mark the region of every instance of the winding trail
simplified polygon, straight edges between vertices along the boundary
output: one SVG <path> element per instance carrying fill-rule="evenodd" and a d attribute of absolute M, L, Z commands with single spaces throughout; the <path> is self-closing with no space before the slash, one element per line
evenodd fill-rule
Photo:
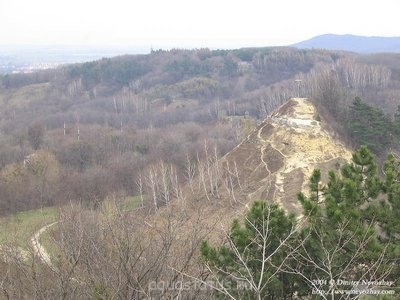
<path fill-rule="evenodd" d="M 41 261 L 51 269 L 54 271 L 55 269 L 51 261 L 50 256 L 46 250 L 40 243 L 40 236 L 47 230 L 51 227 L 58 223 L 58 221 L 54 222 L 46 225 L 41 228 L 34 234 L 30 240 L 33 250 L 35 255 L 38 256 Z"/>
<path fill-rule="evenodd" d="M 268 189 L 270 189 L 271 185 L 271 179 L 270 177 L 272 173 L 269 169 L 268 165 L 267 164 L 264 159 L 264 153 L 266 149 L 266 141 L 262 138 L 261 134 L 265 126 L 263 126 L 258 130 L 257 135 L 257 137 L 261 145 L 260 152 L 260 159 L 264 165 L 268 173 L 269 180 Z"/>
<path fill-rule="evenodd" d="M 59 223 L 59 221 L 55 221 L 57 222 L 54 222 L 44 226 L 35 233 L 30 240 L 35 255 L 38 256 L 41 261 L 46 265 L 54 272 L 58 274 L 59 273 L 52 263 L 51 260 L 50 256 L 44 247 L 40 243 L 40 236 L 47 230 L 51 227 Z M 74 277 L 70 277 L 69 280 L 79 284 L 82 284 L 82 282 Z"/>
<path fill-rule="evenodd" d="M 280 192 L 283 184 L 283 180 L 278 180 L 278 176 L 283 177 L 282 172 L 286 167 L 286 156 L 278 149 L 273 146 L 269 141 L 265 140 L 262 136 L 262 132 L 265 126 L 266 126 L 273 123 L 271 118 L 271 122 L 269 122 L 265 125 L 260 128 L 257 133 L 257 138 L 261 145 L 260 152 L 260 159 L 264 165 L 268 173 L 268 190 L 271 188 L 272 184 L 272 173 L 269 168 L 267 162 L 265 162 L 264 157 L 264 152 L 266 151 L 267 145 L 277 152 L 282 156 L 283 160 L 283 166 L 276 172 L 273 173 L 277 175 L 274 185 L 275 186 L 272 198 L 272 200 L 281 204 L 282 204 L 280 200 L 276 198 L 276 195 L 277 191 Z"/>

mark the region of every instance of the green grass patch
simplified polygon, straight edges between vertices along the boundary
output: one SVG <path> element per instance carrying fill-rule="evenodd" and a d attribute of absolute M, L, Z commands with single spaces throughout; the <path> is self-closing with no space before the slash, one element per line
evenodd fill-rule
<path fill-rule="evenodd" d="M 12 243 L 17 245 L 27 250 L 29 246 L 29 241 L 36 231 L 47 224 L 51 223 L 57 220 L 58 216 L 58 212 L 57 208 L 45 208 L 17 213 L 12 215 L 0 218 L 0 244 Z"/>
<path fill-rule="evenodd" d="M 141 196 L 139 195 L 137 196 L 132 196 L 126 197 L 123 201 L 118 204 L 118 208 L 123 212 L 130 211 L 139 208 L 141 205 Z M 144 195 L 143 197 L 145 197 Z"/>
<path fill-rule="evenodd" d="M 0 245 L 5 244 L 12 244 L 20 247 L 26 250 L 30 249 L 30 239 L 39 229 L 46 225 L 57 221 L 59 216 L 59 212 L 57 208 L 51 207 L 22 212 L 0 218 Z M 53 240 L 53 233 L 58 231 L 58 225 L 57 223 L 42 234 L 40 238 L 41 243 L 49 253 L 52 256 L 56 255 L 59 251 L 57 246 Z M 122 212 L 127 212 L 139 208 L 141 205 L 141 196 L 129 196 L 117 204 L 118 209 Z"/>

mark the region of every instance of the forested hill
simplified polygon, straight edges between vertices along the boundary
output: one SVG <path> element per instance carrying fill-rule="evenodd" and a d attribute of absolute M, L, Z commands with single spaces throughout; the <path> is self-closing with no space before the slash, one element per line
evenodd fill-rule
<path fill-rule="evenodd" d="M 400 55 L 361 55 L 341 51 L 301 50 L 290 48 L 256 48 L 226 51 L 205 49 L 154 51 L 148 55 L 124 56 L 62 67 L 37 73 L 0 76 L 0 217 L 0 293 L 6 299 L 211 299 L 219 297 L 234 299 L 274 299 L 309 298 L 343 293 L 347 298 L 357 298 L 362 291 L 394 300 L 399 294 L 400 128 L 399 96 L 400 92 Z"/>
<path fill-rule="evenodd" d="M 144 174 L 162 162 L 172 166 L 177 170 L 177 181 L 188 181 L 188 164 L 201 161 L 207 154 L 214 152 L 214 158 L 222 156 L 234 147 L 260 122 L 273 110 L 293 96 L 307 97 L 313 101 L 328 122 L 331 130 L 337 132 L 351 147 L 366 143 L 375 153 L 383 155 L 389 147 L 397 151 L 400 122 L 397 110 L 400 81 L 399 55 L 360 55 L 341 51 L 303 50 L 284 48 L 252 48 L 232 50 L 211 50 L 207 49 L 187 50 L 153 51 L 147 55 L 119 56 L 81 64 L 70 65 L 30 74 L 8 74 L 0 77 L 0 212 L 4 213 L 72 201 L 79 201 L 91 204 L 99 202 L 111 195 L 137 195 L 142 188 L 138 183 Z M 366 112 L 370 118 L 363 118 Z"/>
<path fill-rule="evenodd" d="M 55 112 L 64 115 L 67 123 L 72 123 L 71 114 L 80 112 L 80 123 L 103 123 L 105 114 L 110 123 L 115 123 L 115 117 L 119 112 L 117 124 L 122 114 L 124 120 L 125 113 L 143 115 L 160 104 L 166 104 L 167 108 L 185 106 L 188 112 L 193 104 L 190 100 L 196 100 L 196 114 L 194 118 L 208 120 L 209 116 L 208 108 L 203 112 L 203 104 L 218 99 L 223 102 L 229 99 L 232 107 L 233 114 L 242 115 L 247 111 L 254 116 L 260 116 L 260 112 L 254 102 L 259 102 L 262 95 L 266 94 L 265 88 L 284 80 L 291 78 L 298 73 L 306 73 L 319 61 L 331 61 L 330 54 L 281 48 L 275 49 L 267 48 L 263 49 L 219 50 L 212 51 L 205 49 L 190 51 L 185 50 L 155 51 L 148 55 L 125 56 L 63 67 L 53 70 L 31 74 L 6 75 L 1 78 L 4 99 L 11 99 L 4 108 L 6 115 L 10 111 L 17 115 L 31 114 L 29 117 L 13 124 L 14 129 L 16 124 L 26 125 L 27 119 L 31 122 L 39 119 L 45 123 L 47 128 L 55 128 L 59 126 L 63 116 L 58 116 L 59 123 L 53 118 Z M 40 108 L 40 113 L 35 115 L 27 104 Z M 14 93 L 29 94 L 29 101 L 24 101 L 21 96 Z M 15 97 L 23 101 L 24 105 L 17 105 Z M 287 91 L 278 90 L 273 94 L 282 94 Z M 220 104 L 226 107 L 226 102 Z M 179 114 L 176 110 L 173 115 Z M 286 88 L 292 88 L 289 84 Z"/>

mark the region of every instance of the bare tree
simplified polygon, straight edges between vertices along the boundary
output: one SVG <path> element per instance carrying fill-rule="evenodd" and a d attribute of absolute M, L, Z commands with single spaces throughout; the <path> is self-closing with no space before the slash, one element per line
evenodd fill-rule
<path fill-rule="evenodd" d="M 233 222 L 230 232 L 222 228 L 225 238 L 225 245 L 213 249 L 207 242 L 202 243 L 201 251 L 204 262 L 209 272 L 211 281 L 200 280 L 206 285 L 231 299 L 244 298 L 248 297 L 258 299 L 293 296 L 295 291 L 289 286 L 285 287 L 285 291 L 280 289 L 287 276 L 291 276 L 285 270 L 292 260 L 292 256 L 297 252 L 299 247 L 296 243 L 297 227 L 294 216 L 288 216 L 275 204 L 270 204 L 263 202 L 255 202 L 245 218 L 243 228 L 239 224 L 237 220 Z M 280 222 L 280 228 L 276 227 Z"/>
<path fill-rule="evenodd" d="M 189 156 L 188 152 L 186 155 L 186 161 L 185 176 L 187 180 L 192 193 L 194 192 L 193 182 L 196 174 L 196 167 Z"/>
<path fill-rule="evenodd" d="M 150 167 L 148 171 L 148 175 L 146 177 L 146 182 L 148 187 L 149 187 L 152 197 L 154 208 L 156 212 L 158 209 L 158 183 L 159 179 L 158 178 L 158 174 L 155 168 L 153 166 L 151 167 Z"/>
<path fill-rule="evenodd" d="M 350 225 L 350 221 L 343 221 L 339 227 L 337 241 L 332 247 L 331 237 L 316 229 L 308 233 L 313 236 L 313 249 L 308 241 L 301 244 L 297 251 L 291 253 L 291 258 L 297 263 L 286 266 L 285 271 L 295 274 L 301 277 L 311 289 L 312 293 L 317 295 L 323 299 L 351 299 L 359 297 L 358 291 L 373 289 L 377 289 L 376 285 L 370 285 L 366 282 L 378 282 L 385 279 L 390 273 L 393 266 L 387 263 L 387 259 L 386 246 L 383 250 L 375 259 L 365 261 L 365 255 L 374 237 L 366 232 L 360 238 L 357 231 L 353 231 Z M 346 249 L 355 249 L 349 257 L 345 259 L 343 253 L 349 251 Z M 313 251 L 317 248 L 320 249 L 318 254 Z"/>
<path fill-rule="evenodd" d="M 139 193 L 141 201 L 141 208 L 145 207 L 144 206 L 144 194 L 143 196 L 144 190 L 143 181 L 142 177 L 142 173 L 140 171 L 139 176 L 139 178 L 138 178 L 136 183 Z"/>

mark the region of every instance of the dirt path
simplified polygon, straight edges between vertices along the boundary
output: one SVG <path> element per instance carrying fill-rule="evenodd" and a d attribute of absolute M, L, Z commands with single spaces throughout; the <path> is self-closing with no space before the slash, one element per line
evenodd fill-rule
<path fill-rule="evenodd" d="M 267 163 L 264 159 L 264 152 L 266 151 L 267 145 L 272 149 L 278 152 L 282 157 L 283 161 L 283 166 L 277 171 L 273 173 L 276 174 L 276 178 L 274 182 L 274 190 L 272 200 L 282 206 L 281 198 L 279 195 L 277 198 L 277 193 L 279 194 L 283 193 L 283 172 L 286 168 L 286 160 L 287 158 L 280 150 L 273 146 L 271 142 L 266 140 L 262 138 L 262 133 L 264 126 L 258 130 L 257 137 L 262 146 L 260 150 L 260 158 L 266 169 L 268 173 L 268 191 L 272 185 L 272 173 L 269 168 Z"/>
<path fill-rule="evenodd" d="M 267 125 L 263 126 L 258 130 L 257 135 L 258 140 L 261 145 L 260 152 L 260 159 L 264 165 L 266 170 L 267 170 L 268 174 L 267 179 L 268 177 L 268 191 L 272 186 L 272 173 L 269 168 L 267 163 L 264 159 L 264 154 L 268 145 L 274 150 L 278 151 L 282 156 L 283 160 L 283 167 L 280 169 L 284 169 L 286 157 L 279 150 L 272 146 L 270 142 L 265 140 L 262 136 L 262 132 L 264 128 Z M 275 186 L 272 198 L 273 201 L 280 202 L 276 198 L 276 192 L 277 192 L 279 188 L 277 183 L 275 179 L 274 186 Z M 278 172 L 274 172 L 278 174 L 280 173 Z"/>
<path fill-rule="evenodd" d="M 40 243 L 40 236 L 47 230 L 51 227 L 58 223 L 59 222 L 54 222 L 47 225 L 46 225 L 40 229 L 34 234 L 30 240 L 33 250 L 35 255 L 38 256 L 41 261 L 52 269 L 54 269 L 54 268 L 51 261 L 50 256 L 46 250 Z"/>

